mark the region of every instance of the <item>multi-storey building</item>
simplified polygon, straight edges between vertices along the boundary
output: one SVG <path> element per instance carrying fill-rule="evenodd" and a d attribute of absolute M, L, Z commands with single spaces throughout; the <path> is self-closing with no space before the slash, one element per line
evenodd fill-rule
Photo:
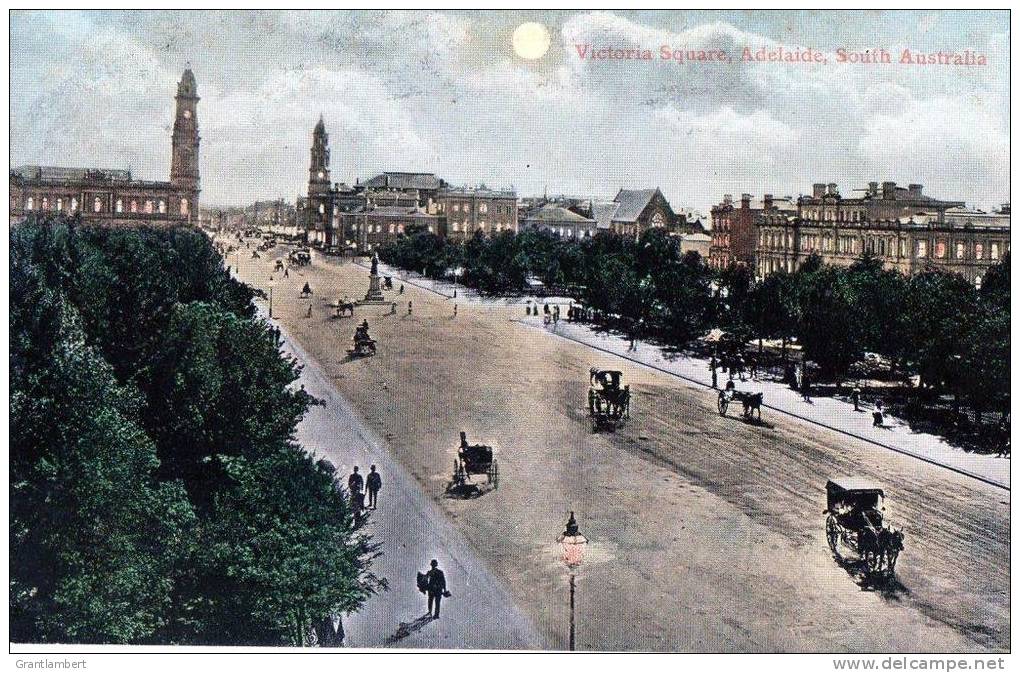
<path fill-rule="evenodd" d="M 911 274 L 931 265 L 961 274 L 970 281 L 979 284 L 988 267 L 998 262 L 1009 250 L 1010 215 L 1008 206 L 993 214 L 966 208 L 963 202 L 938 200 L 922 194 L 922 185 L 911 185 L 904 189 L 890 182 L 880 184 L 872 182 L 861 197 L 841 198 L 835 184 L 815 184 L 812 196 L 799 198 L 797 213 L 763 213 L 759 219 L 756 251 L 758 276 L 779 270 L 794 271 L 811 255 L 817 253 L 826 264 L 848 266 L 867 252 L 882 260 L 884 267 Z"/>
<path fill-rule="evenodd" d="M 513 232 L 518 231 L 518 212 L 517 197 L 514 191 L 493 190 L 482 185 L 476 188 L 443 188 L 436 193 L 434 205 L 428 208 L 428 212 L 442 218 L 442 229 L 440 233 L 451 240 L 467 240 L 479 232 L 486 236 L 508 231 Z"/>
<path fill-rule="evenodd" d="M 172 134 L 172 155 L 169 182 L 134 179 L 130 171 L 94 168 L 71 168 L 30 165 L 16 167 L 10 171 L 10 215 L 13 221 L 19 221 L 34 213 L 79 215 L 86 221 L 109 224 L 178 224 L 197 223 L 199 212 L 199 142 L 197 111 L 198 96 L 195 79 L 191 69 L 185 69 L 175 97 L 176 111 Z"/>
<path fill-rule="evenodd" d="M 733 202 L 732 195 L 725 194 L 723 201 L 711 209 L 712 227 L 708 261 L 711 267 L 718 270 L 726 269 L 730 264 L 743 264 L 755 269 L 755 252 L 758 240 L 758 223 L 763 213 L 779 214 L 784 213 L 796 213 L 797 207 L 791 197 L 777 198 L 770 194 L 765 194 L 760 201 L 746 193 L 741 196 L 739 206 Z"/>

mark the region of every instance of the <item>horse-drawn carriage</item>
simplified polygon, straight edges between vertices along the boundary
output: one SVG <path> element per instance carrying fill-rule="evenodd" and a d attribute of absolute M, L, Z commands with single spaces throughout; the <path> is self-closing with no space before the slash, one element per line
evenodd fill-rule
<path fill-rule="evenodd" d="M 304 247 L 302 248 L 298 248 L 292 251 L 288 255 L 288 260 L 290 264 L 297 266 L 306 266 L 311 264 L 311 253 L 309 248 Z"/>
<path fill-rule="evenodd" d="M 376 354 L 376 341 L 369 336 L 367 320 L 357 327 L 354 337 L 354 347 L 350 352 L 352 356 L 356 357 L 367 356 Z"/>
<path fill-rule="evenodd" d="M 458 456 L 454 461 L 454 470 L 451 482 L 447 486 L 447 492 L 462 492 L 469 489 L 477 492 L 481 490 L 478 484 L 470 483 L 471 477 L 475 475 L 486 475 L 485 485 L 493 489 L 498 488 L 499 478 L 498 462 L 494 457 L 494 452 L 492 446 L 479 444 L 469 445 L 466 436 L 466 432 L 461 431 Z"/>
<path fill-rule="evenodd" d="M 593 431 L 597 432 L 602 429 L 613 430 L 629 417 L 630 403 L 630 385 L 621 385 L 622 372 L 614 370 L 602 370 L 591 367 L 590 372 L 588 399 L 589 412 Z"/>
<path fill-rule="evenodd" d="M 903 548 L 903 533 L 888 526 L 884 522 L 882 502 L 885 496 L 882 488 L 862 479 L 849 477 L 829 480 L 826 486 L 827 500 L 826 538 L 832 552 L 840 562 L 845 560 L 841 548 L 849 549 L 866 567 L 869 573 L 885 572 L 890 575 L 894 572 L 898 557 Z"/>
<path fill-rule="evenodd" d="M 730 403 L 737 402 L 742 403 L 742 416 L 748 420 L 754 419 L 761 420 L 761 407 L 763 403 L 763 392 L 754 393 L 737 390 L 733 381 L 728 381 L 725 389 L 719 391 L 717 405 L 720 415 L 725 416 Z"/>

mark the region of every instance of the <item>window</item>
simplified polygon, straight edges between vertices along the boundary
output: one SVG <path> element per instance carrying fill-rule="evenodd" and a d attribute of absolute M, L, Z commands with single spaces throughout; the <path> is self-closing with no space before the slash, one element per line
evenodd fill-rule
<path fill-rule="evenodd" d="M 917 245 L 916 250 L 916 258 L 923 258 L 927 256 L 927 242 L 922 240 L 916 242 Z"/>
<path fill-rule="evenodd" d="M 118 213 L 122 213 L 123 211 L 123 203 L 121 199 L 117 199 L 116 204 L 116 212 Z"/>
<path fill-rule="evenodd" d="M 482 203 L 480 204 L 478 209 L 479 213 L 483 213 L 483 214 L 488 212 L 488 207 L 487 203 Z"/>
<path fill-rule="evenodd" d="M 429 225 L 428 229 L 429 233 L 434 233 L 434 227 L 431 225 Z"/>
<path fill-rule="evenodd" d="M 102 200 L 97 196 L 94 200 L 93 208 L 95 213 L 98 213 L 102 211 Z"/>
<path fill-rule="evenodd" d="M 975 285 L 976 289 L 980 290 L 982 282 L 982 278 L 980 275 L 975 278 Z"/>
<path fill-rule="evenodd" d="M 166 213 L 166 203 L 165 201 L 161 199 L 158 203 L 158 210 L 160 214 Z"/>
<path fill-rule="evenodd" d="M 394 223 L 390 223 L 389 228 L 389 232 L 390 234 L 394 234 L 395 232 L 395 225 Z"/>
<path fill-rule="evenodd" d="M 943 241 L 937 241 L 935 249 L 935 256 L 940 259 L 946 257 L 946 243 Z"/>
<path fill-rule="evenodd" d="M 324 214 L 325 212 L 325 205 L 320 203 L 318 209 L 320 214 Z"/>
<path fill-rule="evenodd" d="M 34 198 L 29 196 L 26 202 L 26 210 L 33 210 L 34 208 Z"/>
<path fill-rule="evenodd" d="M 138 212 L 137 201 L 133 199 L 130 204 L 130 212 L 132 213 L 136 213 Z"/>
<path fill-rule="evenodd" d="M 460 204 L 458 203 L 454 203 L 453 206 L 453 211 L 455 212 L 459 212 L 460 210 Z"/>
<path fill-rule="evenodd" d="M 76 198 L 72 198 L 71 203 L 71 210 L 72 212 L 77 211 L 78 207 L 78 202 Z"/>
<path fill-rule="evenodd" d="M 145 204 L 145 209 L 144 209 L 146 214 L 152 214 L 153 212 L 153 201 L 151 200 L 147 200 Z"/>
<path fill-rule="evenodd" d="M 975 259 L 979 260 L 983 259 L 983 244 L 977 243 L 975 246 Z"/>
<path fill-rule="evenodd" d="M 487 223 L 483 220 L 479 222 L 479 229 L 484 231 L 486 224 Z"/>
<path fill-rule="evenodd" d="M 965 249 L 964 243 L 960 242 L 956 242 L 956 258 L 961 259 L 964 257 Z"/>
<path fill-rule="evenodd" d="M 58 197 L 57 202 L 57 210 L 62 212 L 63 208 L 63 199 Z"/>
<path fill-rule="evenodd" d="M 990 248 L 990 259 L 995 260 L 999 260 L 999 243 L 993 241 Z"/>
<path fill-rule="evenodd" d="M 41 209 L 45 210 L 49 209 L 49 205 L 48 198 L 43 196 L 42 200 Z"/>

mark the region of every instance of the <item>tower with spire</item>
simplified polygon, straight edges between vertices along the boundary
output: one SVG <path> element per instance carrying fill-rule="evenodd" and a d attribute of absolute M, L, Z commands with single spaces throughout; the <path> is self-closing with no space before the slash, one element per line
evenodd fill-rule
<path fill-rule="evenodd" d="M 172 160 L 170 174 L 170 182 L 180 193 L 179 202 L 171 205 L 172 209 L 189 220 L 198 217 L 198 198 L 200 190 L 199 161 L 199 147 L 200 139 L 198 131 L 197 104 L 199 100 L 195 78 L 189 66 L 185 71 L 179 83 L 176 97 L 176 111 L 172 137 Z"/>
<path fill-rule="evenodd" d="M 330 161 L 329 142 L 329 137 L 325 129 L 323 118 L 321 115 L 314 129 L 312 143 L 308 194 L 310 198 L 329 193 L 330 181 L 329 165 Z"/>

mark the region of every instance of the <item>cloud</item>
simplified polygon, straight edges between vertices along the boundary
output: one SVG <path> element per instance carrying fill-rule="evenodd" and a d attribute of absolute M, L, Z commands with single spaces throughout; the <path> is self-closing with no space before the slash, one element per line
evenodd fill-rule
<path fill-rule="evenodd" d="M 528 14 L 525 20 L 543 20 L 554 30 L 554 46 L 546 58 L 532 64 L 514 57 L 507 38 L 524 16 L 514 13 L 362 12 L 13 13 L 12 18 L 12 162 L 133 166 L 137 174 L 164 180 L 168 172 L 174 88 L 187 60 L 198 78 L 204 202 L 237 203 L 274 196 L 294 197 L 305 185 L 312 126 L 323 113 L 331 137 L 333 179 L 352 182 L 381 170 L 431 170 L 454 182 L 514 186 L 524 195 L 549 191 L 609 197 L 620 187 L 660 186 L 674 205 L 705 209 L 727 192 L 796 194 L 815 181 L 840 182 L 845 191 L 870 180 L 925 183 L 927 193 L 989 205 L 1008 197 L 1008 24 L 990 32 L 971 15 L 869 14 L 859 29 L 842 19 L 836 32 L 851 45 L 886 46 L 896 60 L 899 49 L 933 43 L 980 50 L 990 58 L 985 68 L 726 63 L 712 64 L 580 60 L 574 44 L 643 48 L 720 49 L 737 56 L 743 48 L 816 48 L 833 60 L 837 43 L 824 43 L 799 14 L 782 23 L 768 15 L 707 15 L 709 19 L 672 21 L 673 15 L 636 15 L 606 12 Z M 897 37 L 886 45 L 873 45 L 876 26 Z"/>

